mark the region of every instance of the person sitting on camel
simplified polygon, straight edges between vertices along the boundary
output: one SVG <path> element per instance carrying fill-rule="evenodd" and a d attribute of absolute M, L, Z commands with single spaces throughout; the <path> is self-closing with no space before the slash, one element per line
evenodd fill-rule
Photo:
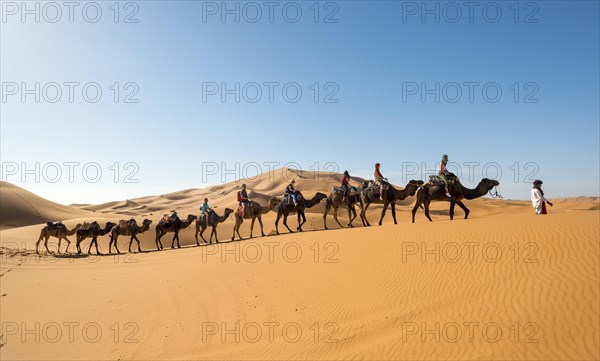
<path fill-rule="evenodd" d="M 374 183 L 380 187 L 380 200 L 384 201 L 383 200 L 383 196 L 384 192 L 387 187 L 388 182 L 387 178 L 384 177 L 380 171 L 380 163 L 376 163 L 375 165 L 374 176 Z"/>
<path fill-rule="evenodd" d="M 208 198 L 205 198 L 203 203 L 201 204 L 200 209 L 200 220 L 207 221 L 207 217 L 209 213 L 213 211 L 208 204 Z"/>
<path fill-rule="evenodd" d="M 297 206 L 297 192 L 294 186 L 295 182 L 295 178 L 294 180 L 293 178 L 286 188 L 285 193 L 285 194 L 288 198 L 288 202 L 289 201 L 293 202 L 294 206 Z"/>
<path fill-rule="evenodd" d="M 448 180 L 447 175 L 451 174 L 450 173 L 447 168 L 448 160 L 448 155 L 444 154 L 442 157 L 440 164 L 438 175 L 439 178 L 444 182 L 446 195 L 447 197 L 451 198 L 451 194 L 449 192 Z"/>

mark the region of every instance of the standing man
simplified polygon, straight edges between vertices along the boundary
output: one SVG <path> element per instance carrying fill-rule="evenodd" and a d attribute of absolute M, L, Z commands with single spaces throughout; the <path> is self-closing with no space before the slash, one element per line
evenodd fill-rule
<path fill-rule="evenodd" d="M 547 214 L 546 206 L 545 205 L 547 202 L 550 206 L 554 205 L 544 197 L 544 193 L 541 187 L 543 183 L 541 180 L 535 180 L 533 183 L 533 188 L 531 191 L 531 199 L 534 210 L 537 215 L 542 214 Z"/>

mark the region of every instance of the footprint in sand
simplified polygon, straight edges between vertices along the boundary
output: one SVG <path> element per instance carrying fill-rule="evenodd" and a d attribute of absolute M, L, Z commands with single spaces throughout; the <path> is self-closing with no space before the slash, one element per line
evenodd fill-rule
<path fill-rule="evenodd" d="M 7 296 L 6 292 L 5 294 L 2 294 L 2 298 L 3 297 Z"/>

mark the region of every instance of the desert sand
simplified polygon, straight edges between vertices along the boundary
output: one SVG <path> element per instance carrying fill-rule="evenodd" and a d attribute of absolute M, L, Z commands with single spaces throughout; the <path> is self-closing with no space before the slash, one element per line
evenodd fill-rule
<path fill-rule="evenodd" d="M 182 216 L 195 214 L 202 198 L 208 197 L 220 215 L 226 207 L 235 208 L 235 194 L 242 183 L 229 183 L 205 189 L 191 189 L 168 194 L 95 205 L 58 205 L 11 184 L 1 183 L 0 240 L 2 251 L 0 267 L 1 319 L 0 358 L 4 360 L 157 359 L 264 359 L 473 360 L 477 359 L 600 360 L 600 294 L 599 199 L 591 197 L 556 199 L 547 216 L 534 216 L 530 202 L 482 198 L 464 203 L 472 210 L 467 221 L 460 209 L 452 222 L 447 215 L 448 203 L 432 203 L 432 223 L 419 211 L 414 225 L 409 214 L 415 199 L 411 196 L 397 207 L 399 224 L 394 225 L 389 212 L 382 226 L 363 227 L 357 219 L 353 229 L 340 229 L 329 215 L 329 231 L 323 231 L 323 203 L 308 210 L 305 232 L 262 237 L 257 223 L 253 239 L 230 241 L 234 221 L 232 216 L 218 228 L 220 244 L 196 246 L 192 227 L 180 232 L 182 249 L 171 249 L 171 233 L 163 238 L 165 250 L 156 252 L 154 227 L 162 214 L 174 209 Z M 130 237 L 119 237 L 120 255 L 59 256 L 52 254 L 35 255 L 35 243 L 46 220 L 62 220 L 70 227 L 85 220 L 112 221 L 129 217 L 153 219 L 151 230 L 141 235 L 143 253 L 126 253 Z M 288 178 L 278 175 L 248 182 L 252 198 L 265 206 L 271 196 L 280 196 Z M 328 194 L 338 175 L 294 174 L 303 193 L 309 197 L 318 191 Z M 273 233 L 275 213 L 264 214 L 265 234 Z M 375 224 L 382 207 L 372 206 L 367 216 Z M 102 253 L 108 252 L 109 236 L 98 239 Z M 250 221 L 246 220 L 241 229 L 242 236 L 248 238 Z M 339 210 L 342 225 L 346 223 L 346 209 Z M 50 239 L 50 250 L 56 250 L 57 239 Z M 288 222 L 295 228 L 295 216 Z M 89 239 L 81 246 L 87 250 Z"/>

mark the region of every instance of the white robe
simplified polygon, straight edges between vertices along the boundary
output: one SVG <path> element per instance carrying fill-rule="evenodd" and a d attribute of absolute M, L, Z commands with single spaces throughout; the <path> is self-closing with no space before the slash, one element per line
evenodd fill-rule
<path fill-rule="evenodd" d="M 536 214 L 542 214 L 542 205 L 545 201 L 546 204 L 548 201 L 541 193 L 539 189 L 533 188 L 531 191 L 531 198 L 532 204 Z"/>

